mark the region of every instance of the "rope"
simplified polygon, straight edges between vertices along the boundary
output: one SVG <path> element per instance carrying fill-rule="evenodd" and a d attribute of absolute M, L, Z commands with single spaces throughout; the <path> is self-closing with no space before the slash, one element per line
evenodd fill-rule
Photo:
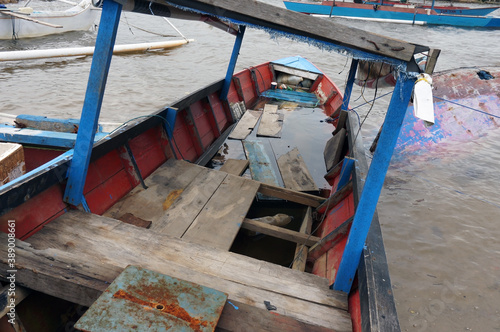
<path fill-rule="evenodd" d="M 438 99 L 447 102 L 463 107 L 474 111 L 480 113 L 497 118 L 500 118 L 500 116 L 495 115 L 487 112 L 470 107 L 459 103 L 455 102 L 442 98 L 434 96 L 435 99 Z"/>

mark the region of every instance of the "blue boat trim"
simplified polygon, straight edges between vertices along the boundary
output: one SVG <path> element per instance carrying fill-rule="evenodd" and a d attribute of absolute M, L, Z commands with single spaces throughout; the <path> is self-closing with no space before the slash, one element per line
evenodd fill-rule
<path fill-rule="evenodd" d="M 318 74 L 323 74 L 321 70 L 320 70 L 310 62 L 306 59 L 300 56 L 293 56 L 270 62 L 273 64 L 277 64 L 289 67 L 297 68 L 298 69 L 307 71 Z"/>
<path fill-rule="evenodd" d="M 301 105 L 310 106 L 317 106 L 320 102 L 317 96 L 313 93 L 280 89 L 270 89 L 262 92 L 261 96 L 268 98 L 277 99 L 279 100 L 295 102 Z"/>

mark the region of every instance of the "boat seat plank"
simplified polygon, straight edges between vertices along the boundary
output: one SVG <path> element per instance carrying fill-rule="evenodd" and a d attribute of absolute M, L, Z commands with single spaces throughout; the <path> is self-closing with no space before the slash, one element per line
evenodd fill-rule
<path fill-rule="evenodd" d="M 99 292 L 89 292 L 94 289 L 104 290 L 106 282 L 111 282 L 127 265 L 134 264 L 174 277 L 193 282 L 225 292 L 229 295 L 229 300 L 238 301 L 264 310 L 263 301 L 269 300 L 278 308 L 277 313 L 312 324 L 333 328 L 339 331 L 350 330 L 351 324 L 347 309 L 347 299 L 346 294 L 330 290 L 326 279 L 208 246 L 192 243 L 120 222 L 116 220 L 79 211 L 71 211 L 52 222 L 29 239 L 32 246 L 26 244 L 17 246 L 23 252 L 19 252 L 23 266 L 19 276 L 27 287 L 46 292 L 58 297 L 67 298 L 87 306 L 91 303 L 90 293 L 98 296 Z M 58 287 L 40 288 L 37 281 L 46 278 L 50 279 Z M 8 269 L 7 261 L 3 259 L 0 269 Z M 74 294 L 85 294 L 83 298 L 76 300 Z M 23 258 L 25 254 L 31 257 L 30 261 Z M 52 267 L 65 266 L 61 271 Z M 0 245 L 7 246 L 6 238 Z M 35 265 L 35 258 L 42 261 Z"/>
<path fill-rule="evenodd" d="M 247 160 L 233 159 L 228 159 L 224 164 L 219 170 L 226 173 L 239 176 L 243 174 L 245 172 L 249 165 L 249 161 Z"/>
<path fill-rule="evenodd" d="M 270 137 L 279 138 L 281 137 L 283 122 L 283 114 L 278 111 L 278 105 L 265 104 L 263 114 L 257 132 L 257 136 L 263 136 Z"/>
<path fill-rule="evenodd" d="M 182 238 L 194 242 L 207 244 L 222 249 L 229 250 L 238 232 L 249 209 L 253 202 L 259 188 L 259 184 L 246 179 L 231 175 L 227 175 L 222 183 L 183 236 Z"/>
<path fill-rule="evenodd" d="M 182 237 L 186 231 L 188 229 L 227 176 L 227 173 L 213 171 L 208 169 L 203 169 L 190 184 L 177 195 L 174 193 L 174 202 L 165 210 L 163 215 L 152 225 L 152 230 L 175 237 Z"/>
<path fill-rule="evenodd" d="M 315 183 L 298 149 L 294 147 L 294 149 L 279 157 L 277 161 L 278 165 L 285 187 L 297 191 L 318 191 L 318 188 Z"/>
<path fill-rule="evenodd" d="M 252 131 L 260 118 L 262 114 L 262 111 L 247 110 L 243 115 L 236 126 L 228 137 L 228 138 L 242 140 L 246 138 Z"/>

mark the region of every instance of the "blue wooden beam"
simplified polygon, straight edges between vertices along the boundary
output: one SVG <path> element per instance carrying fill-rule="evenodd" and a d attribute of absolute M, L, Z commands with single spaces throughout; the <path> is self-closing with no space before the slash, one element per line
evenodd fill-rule
<path fill-rule="evenodd" d="M 64 200 L 70 204 L 77 206 L 82 203 L 83 191 L 96 131 L 106 83 L 121 12 L 122 5 L 112 0 L 104 0 L 95 48 L 81 118 L 81 122 L 76 141 L 74 156 L 69 171 L 69 175 Z"/>
<path fill-rule="evenodd" d="M 242 25 L 243 26 L 239 26 L 239 30 L 236 38 L 231 57 L 228 67 L 224 83 L 220 95 L 220 99 L 223 101 L 227 100 L 227 97 L 230 86 L 231 81 L 236 65 L 243 39 L 246 27 Z"/>
<path fill-rule="evenodd" d="M 342 110 L 348 111 L 349 103 L 352 92 L 354 82 L 358 64 L 359 60 L 353 58 L 351 64 L 347 82 L 346 85 L 343 100 L 342 106 Z"/>
<path fill-rule="evenodd" d="M 362 252 L 371 223 L 393 152 L 403 121 L 411 95 L 415 80 L 403 74 L 398 78 L 387 113 L 377 148 L 374 155 L 356 211 L 352 225 L 336 277 L 332 289 L 349 292 L 357 269 L 359 265 Z"/>

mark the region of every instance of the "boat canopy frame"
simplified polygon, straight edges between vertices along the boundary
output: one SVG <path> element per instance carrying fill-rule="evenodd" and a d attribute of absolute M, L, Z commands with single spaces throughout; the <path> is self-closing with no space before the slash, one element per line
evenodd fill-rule
<path fill-rule="evenodd" d="M 358 61 L 363 60 L 388 63 L 395 66 L 398 74 L 395 88 L 376 150 L 364 186 L 335 281 L 331 288 L 349 293 L 358 268 L 363 250 L 390 161 L 419 69 L 415 62 L 414 55 L 431 49 L 424 46 L 416 45 L 351 28 L 332 22 L 297 13 L 259 2 L 224 0 L 171 0 L 163 2 L 154 0 L 155 6 L 166 6 L 162 12 L 166 16 L 173 12 L 168 9 L 169 5 L 189 13 L 210 16 L 229 24 L 240 26 L 225 80 L 225 86 L 229 84 L 235 67 L 244 33 L 245 27 L 254 27 L 266 30 L 272 35 L 281 35 L 353 57 L 342 108 L 347 112 Z M 122 8 L 134 8 L 143 0 L 104 0 L 100 24 L 83 108 L 72 161 L 68 173 L 68 180 L 63 200 L 75 206 L 81 205 L 87 210 L 83 194 L 84 185 L 94 142 L 95 131 L 98 121 L 118 25 Z"/>

